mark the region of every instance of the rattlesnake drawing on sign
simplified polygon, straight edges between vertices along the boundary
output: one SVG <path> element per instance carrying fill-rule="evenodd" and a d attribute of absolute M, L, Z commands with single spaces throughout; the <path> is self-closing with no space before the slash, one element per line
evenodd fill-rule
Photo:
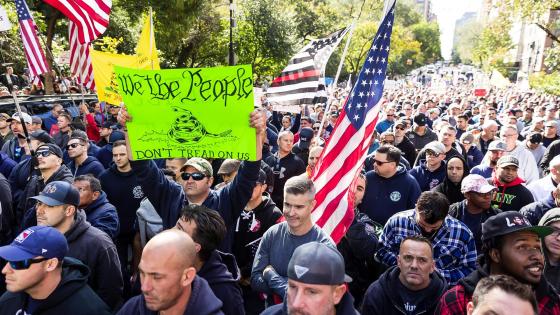
<path fill-rule="evenodd" d="M 166 131 L 147 131 L 138 139 L 141 141 L 165 140 L 170 146 L 180 147 L 187 146 L 204 146 L 214 144 L 218 142 L 227 142 L 234 141 L 238 138 L 231 134 L 232 130 L 230 129 L 222 132 L 216 133 L 209 132 L 201 122 L 193 115 L 191 111 L 177 107 L 172 107 L 172 110 L 180 114 L 173 122 L 170 129 Z M 205 144 L 205 140 L 210 138 L 217 139 Z"/>

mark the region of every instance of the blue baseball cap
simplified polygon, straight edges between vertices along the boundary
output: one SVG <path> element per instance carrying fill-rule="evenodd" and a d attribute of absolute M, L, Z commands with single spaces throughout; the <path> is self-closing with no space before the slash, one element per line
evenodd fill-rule
<path fill-rule="evenodd" d="M 49 206 L 57 206 L 66 204 L 71 205 L 78 207 L 80 202 L 79 191 L 74 187 L 70 183 L 62 181 L 53 181 L 45 186 L 38 196 L 30 197 L 30 199 L 34 199 L 39 201 Z"/>
<path fill-rule="evenodd" d="M 68 251 L 68 246 L 67 241 L 63 234 L 54 228 L 46 226 L 34 226 L 26 229 L 19 234 L 10 245 L 0 247 L 0 257 L 7 261 L 19 261 L 36 257 L 41 256 L 48 259 L 55 258 L 62 260 L 66 255 Z"/>

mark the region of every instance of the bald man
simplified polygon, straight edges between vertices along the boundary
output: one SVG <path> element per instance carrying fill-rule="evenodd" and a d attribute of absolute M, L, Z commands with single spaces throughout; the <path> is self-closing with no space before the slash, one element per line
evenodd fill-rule
<path fill-rule="evenodd" d="M 162 314 L 222 314 L 222 303 L 214 294 L 205 280 L 197 276 L 194 264 L 196 256 L 196 249 L 195 244 L 189 235 L 179 230 L 167 230 L 152 238 L 145 246 L 138 268 L 140 276 L 142 294 L 129 300 L 118 313 L 119 315 L 148 314 L 155 312 Z"/>

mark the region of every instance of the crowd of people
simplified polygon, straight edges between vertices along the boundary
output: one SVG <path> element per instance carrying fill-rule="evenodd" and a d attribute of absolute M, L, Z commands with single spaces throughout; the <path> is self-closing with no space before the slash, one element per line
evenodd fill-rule
<path fill-rule="evenodd" d="M 353 182 L 349 202 L 354 205 L 354 219 L 338 245 L 311 219 L 316 202 L 314 184 L 310 178 L 342 110 L 347 92 L 339 88 L 329 95 L 327 102 L 302 107 L 298 113 L 277 112 L 264 96 L 249 118 L 257 139 L 257 161 L 205 159 L 199 157 L 131 161 L 126 126 L 131 119 L 125 107 L 109 106 L 106 113 L 98 102 L 80 105 L 80 116 L 74 117 L 57 103 L 45 120 L 26 114 L 0 114 L 0 237 L 2 268 L 0 314 L 252 314 L 560 314 L 560 129 L 560 99 L 528 91 L 491 90 L 486 97 L 474 97 L 472 85 L 449 87 L 441 94 L 426 87 L 401 87 L 384 91 L 377 123 L 362 170 Z"/>

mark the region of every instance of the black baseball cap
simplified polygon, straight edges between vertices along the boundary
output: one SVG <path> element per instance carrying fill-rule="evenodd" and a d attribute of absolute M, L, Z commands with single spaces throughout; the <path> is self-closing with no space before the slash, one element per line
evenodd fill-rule
<path fill-rule="evenodd" d="M 536 233 L 541 238 L 545 237 L 553 232 L 553 228 L 546 226 L 532 226 L 530 222 L 522 215 L 516 211 L 505 211 L 489 218 L 482 225 L 482 240 L 487 241 L 496 237 L 522 231 L 528 231 Z"/>
<path fill-rule="evenodd" d="M 296 248 L 288 264 L 288 278 L 293 280 L 308 284 L 331 285 L 338 285 L 353 281 L 350 277 L 345 274 L 345 265 L 343 257 L 337 249 L 323 243 L 315 242 L 309 242 Z"/>
<path fill-rule="evenodd" d="M 422 113 L 419 113 L 415 115 L 413 119 L 414 123 L 419 126 L 425 126 L 427 123 L 427 119 L 426 115 Z"/>

